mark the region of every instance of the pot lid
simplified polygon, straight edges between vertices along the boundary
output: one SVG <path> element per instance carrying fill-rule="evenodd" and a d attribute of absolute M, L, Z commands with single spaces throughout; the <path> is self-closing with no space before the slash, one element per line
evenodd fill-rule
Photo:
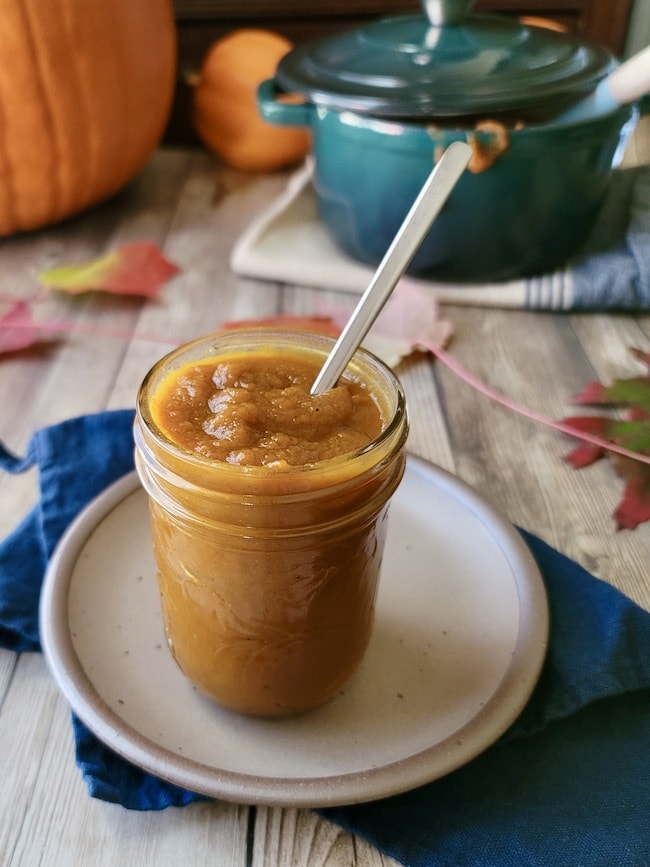
<path fill-rule="evenodd" d="M 423 118 L 538 110 L 540 102 L 565 104 L 586 94 L 617 64 L 606 48 L 584 42 L 572 35 L 537 26 L 527 26 L 512 16 L 467 14 L 473 0 L 425 0 L 425 14 L 397 16 L 380 19 L 362 29 L 298 46 L 282 58 L 276 73 L 276 85 L 286 92 L 298 92 L 316 104 L 380 116 Z"/>

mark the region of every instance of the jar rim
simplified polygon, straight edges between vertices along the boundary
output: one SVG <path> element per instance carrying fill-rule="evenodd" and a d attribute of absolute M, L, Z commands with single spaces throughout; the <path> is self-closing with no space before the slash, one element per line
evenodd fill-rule
<path fill-rule="evenodd" d="M 343 454 L 302 465 L 289 465 L 285 467 L 231 464 L 225 461 L 218 461 L 182 447 L 166 436 L 156 423 L 148 409 L 148 397 L 157 377 L 161 378 L 174 360 L 185 363 L 193 357 L 205 359 L 204 348 L 219 345 L 219 351 L 214 353 L 215 360 L 230 347 L 239 351 L 250 347 L 290 345 L 321 354 L 324 360 L 334 343 L 333 337 L 314 332 L 284 329 L 258 328 L 217 332 L 197 338 L 180 346 L 164 355 L 149 369 L 139 388 L 136 403 L 136 421 L 155 439 L 156 445 L 174 459 L 181 459 L 197 468 L 204 467 L 213 469 L 218 463 L 220 472 L 241 476 L 243 472 L 248 479 L 278 477 L 284 473 L 307 475 L 330 469 L 334 470 L 343 463 L 360 458 L 392 440 L 407 423 L 405 392 L 399 380 L 387 364 L 375 354 L 363 347 L 357 350 L 349 365 L 371 369 L 388 383 L 395 396 L 395 404 L 380 433 L 366 444 Z"/>

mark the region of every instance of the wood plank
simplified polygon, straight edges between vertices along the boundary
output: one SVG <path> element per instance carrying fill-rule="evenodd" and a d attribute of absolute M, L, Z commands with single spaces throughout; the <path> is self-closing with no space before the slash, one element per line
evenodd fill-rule
<path fill-rule="evenodd" d="M 0 651 L 0 715 L 2 712 L 2 707 L 4 703 L 11 680 L 14 675 L 18 659 L 18 654 L 2 649 Z"/>
<path fill-rule="evenodd" d="M 0 814 L 3 818 L 0 828 L 0 850 L 7 859 L 6 864 L 19 864 L 22 857 L 23 845 L 22 841 L 29 818 L 33 795 L 42 780 L 41 774 L 43 759 L 48 744 L 53 717 L 60 695 L 46 670 L 42 657 L 37 654 L 24 654 L 20 657 L 0 714 L 0 741 L 2 748 L 0 755 L 0 777 L 3 782 L 0 788 Z"/>
<path fill-rule="evenodd" d="M 254 847 L 251 867 L 353 867 L 391 867 L 397 863 L 358 838 L 354 838 L 348 833 L 311 812 L 291 809 L 284 810 L 258 807 L 256 813 Z"/>
<path fill-rule="evenodd" d="M 631 0 L 592 0 L 585 10 L 583 34 L 595 42 L 606 45 L 611 48 L 616 55 L 621 55 L 624 48 L 632 6 Z"/>
<path fill-rule="evenodd" d="M 25 654 L 20 657 L 17 674 L 0 716 L 0 775 L 4 783 L 0 789 L 0 850 L 6 867 L 31 864 L 76 867 L 92 864 L 101 867 L 124 863 L 125 853 L 138 849 L 137 863 L 175 867 L 184 861 L 191 850 L 194 863 L 213 863 L 230 867 L 245 867 L 248 826 L 248 807 L 212 802 L 158 812 L 136 812 L 88 798 L 79 770 L 75 765 L 69 709 L 46 669 L 43 658 L 37 654 Z"/>

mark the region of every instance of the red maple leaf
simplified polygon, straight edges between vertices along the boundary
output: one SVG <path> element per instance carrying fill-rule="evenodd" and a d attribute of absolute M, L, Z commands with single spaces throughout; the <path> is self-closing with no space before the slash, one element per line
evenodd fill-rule
<path fill-rule="evenodd" d="M 566 457 L 567 461 L 577 468 L 587 467 L 606 455 L 604 448 L 582 440 Z M 576 416 L 565 418 L 563 422 L 579 431 L 593 434 L 601 438 L 607 438 L 608 419 L 601 416 Z"/>
<path fill-rule="evenodd" d="M 43 338 L 41 331 L 37 326 L 32 323 L 31 309 L 29 303 L 25 301 L 16 301 L 4 315 L 0 316 L 0 354 L 15 352 L 32 346 L 40 342 Z"/>
<path fill-rule="evenodd" d="M 649 375 L 614 380 L 608 387 L 597 381 L 590 382 L 574 400 L 578 404 L 597 406 L 622 412 L 622 416 L 604 415 L 575 416 L 564 419 L 564 423 L 578 431 L 586 432 L 640 455 L 650 456 L 650 354 L 633 348 L 631 353 L 649 369 Z M 640 524 L 650 520 L 650 464 L 611 452 L 603 447 L 582 442 L 565 457 L 576 468 L 586 467 L 603 457 L 609 457 L 616 472 L 624 481 L 623 495 L 614 513 L 618 529 L 634 529 Z"/>
<path fill-rule="evenodd" d="M 633 529 L 643 522 L 650 521 L 650 467 L 646 464 L 619 456 L 613 455 L 612 461 L 618 475 L 623 478 L 625 483 L 622 497 L 614 513 L 615 518 L 619 529 Z"/>

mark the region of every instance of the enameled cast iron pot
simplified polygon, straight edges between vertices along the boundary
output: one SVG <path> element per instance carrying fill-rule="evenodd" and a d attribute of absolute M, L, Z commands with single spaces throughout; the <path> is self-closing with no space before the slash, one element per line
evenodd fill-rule
<path fill-rule="evenodd" d="M 448 281 L 496 281 L 547 272 L 561 266 L 580 248 L 594 223 L 614 168 L 639 111 L 635 106 L 589 106 L 589 95 L 618 64 L 606 49 L 542 27 L 526 25 L 506 16 L 467 15 L 471 0 L 427 0 L 425 14 L 381 19 L 363 30 L 294 48 L 280 63 L 274 79 L 263 84 L 258 93 L 259 110 L 269 122 L 310 127 L 313 135 L 314 183 L 320 217 L 339 246 L 356 260 L 378 264 L 441 151 L 453 140 L 470 140 L 486 157 L 476 171 L 466 171 L 411 264 L 409 272 Z M 287 93 L 302 95 L 301 103 L 283 101 Z M 571 105 L 582 106 L 577 119 L 571 119 Z M 492 122 L 487 131 L 480 131 L 485 120 Z"/>

